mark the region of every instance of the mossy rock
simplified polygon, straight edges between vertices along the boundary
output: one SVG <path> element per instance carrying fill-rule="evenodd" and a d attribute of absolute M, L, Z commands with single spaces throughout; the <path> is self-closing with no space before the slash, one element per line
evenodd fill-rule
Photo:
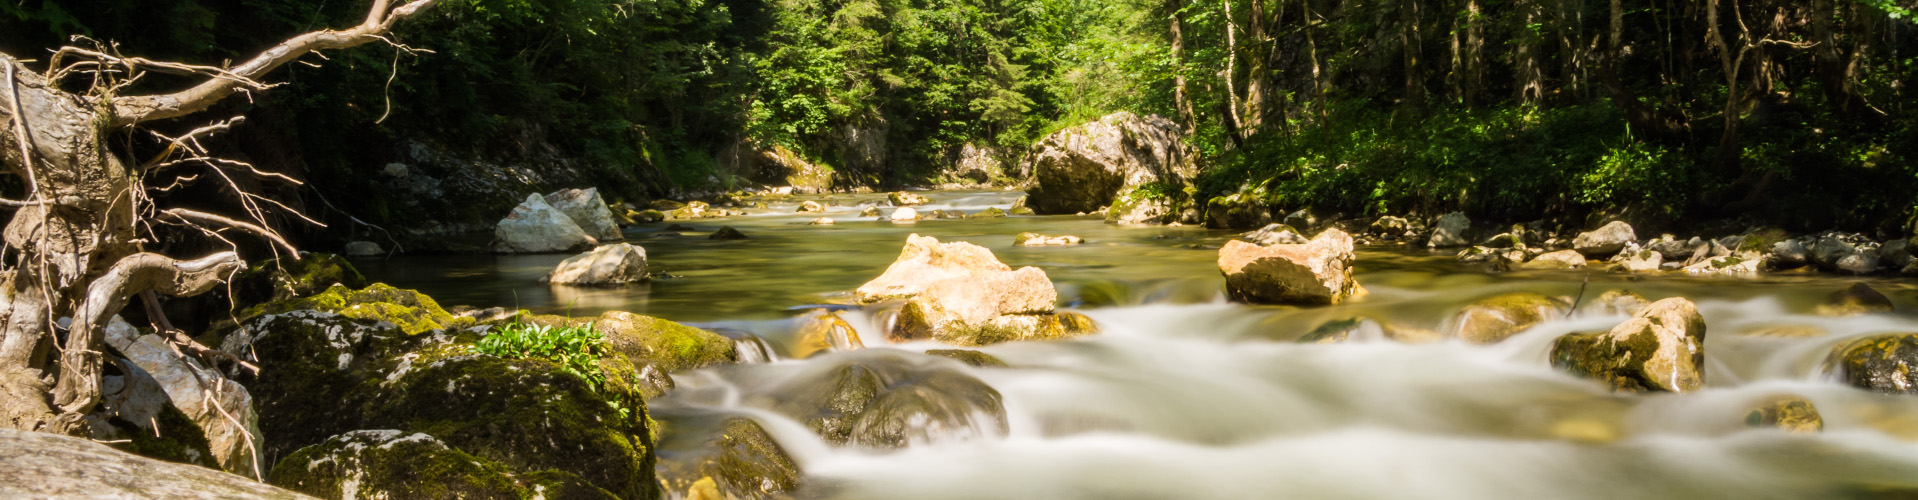
<path fill-rule="evenodd" d="M 1825 363 L 1825 370 L 1835 375 L 1851 386 L 1884 393 L 1901 394 L 1918 394 L 1918 358 L 1918 333 L 1904 333 L 1874 336 L 1851 341 L 1834 347 Z"/>
<path fill-rule="evenodd" d="M 334 436 L 322 443 L 304 448 L 281 460 L 268 476 L 268 483 L 324 498 L 427 498 L 516 499 L 530 497 L 532 493 L 519 485 L 509 468 L 495 462 L 451 448 L 431 436 L 420 433 L 407 434 L 397 430 L 357 430 Z"/>
<path fill-rule="evenodd" d="M 154 459 L 202 466 L 217 470 L 221 469 L 210 450 L 210 445 L 203 432 L 189 417 L 169 403 L 163 406 L 152 422 L 138 424 L 113 417 L 106 422 L 126 441 L 108 444 L 119 450 Z M 152 425 L 153 429 L 142 428 L 141 424 Z"/>
<path fill-rule="evenodd" d="M 1604 382 L 1619 391 L 1648 392 L 1656 391 L 1689 392 L 1702 388 L 1704 383 L 1704 341 L 1706 327 L 1694 304 L 1683 298 L 1668 298 L 1651 304 L 1628 320 L 1607 332 L 1567 334 L 1556 339 L 1549 356 L 1553 367 L 1575 375 Z"/>
<path fill-rule="evenodd" d="M 924 352 L 929 355 L 944 357 L 956 360 L 969 366 L 984 368 L 1008 368 L 1008 364 L 996 356 L 975 350 L 957 349 L 932 349 Z"/>
<path fill-rule="evenodd" d="M 593 320 L 594 327 L 601 332 L 612 351 L 627 358 L 636 366 L 652 365 L 667 372 L 675 372 L 734 362 L 737 356 L 735 343 L 730 338 L 708 331 L 657 318 L 618 311 L 610 311 Z"/>
<path fill-rule="evenodd" d="M 823 357 L 841 364 L 837 370 L 816 372 L 786 381 L 766 394 L 775 400 L 774 410 L 803 422 L 829 443 L 877 449 L 895 449 L 918 443 L 1001 435 L 1008 429 L 1000 393 L 988 385 L 948 364 L 894 352 L 862 350 Z"/>
<path fill-rule="evenodd" d="M 367 286 L 367 279 L 343 257 L 332 254 L 303 252 L 299 260 L 283 258 L 256 262 L 233 278 L 230 284 L 234 310 L 243 310 L 259 304 L 309 296 L 323 292 L 335 285 L 341 285 L 355 289 Z"/>
<path fill-rule="evenodd" d="M 1767 254 L 1771 252 L 1776 244 L 1790 239 L 1790 234 L 1782 229 L 1774 227 L 1763 228 L 1743 236 L 1735 250 L 1738 254 L 1750 253 Z"/>
<path fill-rule="evenodd" d="M 640 211 L 630 211 L 626 214 L 629 218 L 637 223 L 656 223 L 666 220 L 667 214 L 659 210 L 651 209 Z"/>
<path fill-rule="evenodd" d="M 585 482 L 624 498 L 656 498 L 659 486 L 653 479 L 654 458 L 643 406 L 632 417 L 622 417 L 602 396 L 593 392 L 583 380 L 543 360 L 510 360 L 472 354 L 439 360 L 415 368 L 384 387 L 362 409 L 361 428 L 386 428 L 425 433 L 467 453 L 500 463 L 515 470 L 556 470 L 578 475 Z"/>
<path fill-rule="evenodd" d="M 1753 427 L 1772 427 L 1795 433 L 1816 433 L 1823 429 L 1822 418 L 1810 401 L 1794 396 L 1775 397 L 1749 412 L 1745 419 L 1747 425 Z"/>
<path fill-rule="evenodd" d="M 247 321 L 223 348 L 231 352 L 252 353 L 264 369 L 254 378 L 241 380 L 254 396 L 262 433 L 267 437 L 264 457 L 285 456 L 299 448 L 318 443 L 335 434 L 360 428 L 358 410 L 392 371 L 410 369 L 413 361 L 402 356 L 416 344 L 408 340 L 431 341 L 434 336 L 407 337 L 394 325 L 373 320 L 351 318 L 335 313 L 302 310 L 261 316 Z"/>
<path fill-rule="evenodd" d="M 1002 218 L 1007 217 L 1007 212 L 996 207 L 990 207 L 974 214 L 970 217 L 977 218 Z"/>
<path fill-rule="evenodd" d="M 1453 320 L 1458 338 L 1471 343 L 1485 344 L 1498 342 L 1553 317 L 1561 316 L 1571 308 L 1571 300 L 1560 297 L 1549 297 L 1538 293 L 1521 292 L 1490 297 L 1470 304 L 1455 315 Z"/>
<path fill-rule="evenodd" d="M 754 420 L 741 416 L 726 419 L 700 441 L 700 446 L 677 454 L 670 460 L 662 460 L 661 473 L 662 483 L 672 491 L 711 488 L 712 499 L 728 498 L 747 499 L 786 498 L 800 485 L 803 474 L 797 465 L 779 444 Z"/>
<path fill-rule="evenodd" d="M 446 311 L 432 298 L 414 290 L 398 289 L 382 283 L 376 283 L 357 290 L 341 285 L 334 285 L 315 295 L 267 303 L 247 310 L 241 317 L 250 318 L 268 314 L 277 314 L 301 310 L 310 310 L 334 313 L 353 318 L 388 322 L 394 324 L 407 335 L 415 335 L 442 329 L 471 327 L 477 323 L 472 319 L 455 317 Z"/>

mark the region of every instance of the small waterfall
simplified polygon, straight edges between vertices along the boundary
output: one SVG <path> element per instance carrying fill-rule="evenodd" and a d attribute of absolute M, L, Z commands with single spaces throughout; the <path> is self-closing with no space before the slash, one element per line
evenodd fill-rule
<path fill-rule="evenodd" d="M 741 364 L 761 364 L 770 363 L 779 359 L 775 349 L 765 340 L 756 335 L 747 334 L 742 336 L 733 338 L 736 352 L 737 362 Z"/>

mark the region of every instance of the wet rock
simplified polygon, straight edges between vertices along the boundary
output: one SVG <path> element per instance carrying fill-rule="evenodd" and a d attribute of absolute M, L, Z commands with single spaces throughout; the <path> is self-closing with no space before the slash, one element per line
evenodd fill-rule
<path fill-rule="evenodd" d="M 85 439 L 45 433 L 0 428 L 0 468 L 0 497 L 13 498 L 180 498 L 281 499 L 311 498 L 300 494 L 213 469 L 140 457 Z"/>
<path fill-rule="evenodd" d="M 1880 246 L 1878 254 L 1882 265 L 1888 269 L 1902 269 L 1918 261 L 1913 255 L 1911 241 L 1907 239 L 1900 238 L 1889 241 Z"/>
<path fill-rule="evenodd" d="M 571 219 L 588 235 L 602 242 L 622 240 L 622 234 L 612 213 L 595 187 L 586 189 L 564 189 L 545 195 L 546 201 L 555 209 L 565 214 Z"/>
<path fill-rule="evenodd" d="M 888 219 L 894 222 L 909 222 L 919 220 L 923 217 L 914 209 L 910 207 L 900 207 L 891 214 Z"/>
<path fill-rule="evenodd" d="M 790 493 L 800 485 L 803 473 L 782 447 L 754 419 L 734 417 L 725 420 L 700 447 L 676 455 L 662 464 L 662 482 L 674 489 L 684 487 L 714 500 L 731 499 L 767 499 L 790 498 Z"/>
<path fill-rule="evenodd" d="M 627 358 L 635 366 L 655 366 L 666 372 L 677 372 L 732 362 L 737 358 L 735 344 L 731 339 L 712 332 L 653 317 L 618 311 L 607 311 L 592 321 L 592 326 L 602 333 L 611 351 Z"/>
<path fill-rule="evenodd" d="M 864 348 L 863 343 L 856 330 L 851 325 L 831 311 L 820 309 L 811 312 L 797 319 L 794 335 L 793 357 L 802 359 L 819 352 L 852 350 Z"/>
<path fill-rule="evenodd" d="M 1584 255 L 1574 250 L 1562 250 L 1543 254 L 1520 266 L 1526 269 L 1542 269 L 1546 270 L 1563 269 L 1583 269 L 1588 264 Z"/>
<path fill-rule="evenodd" d="M 1454 315 L 1450 323 L 1454 325 L 1457 337 L 1469 343 L 1480 344 L 1496 343 L 1546 320 L 1561 317 L 1572 307 L 1570 298 L 1550 297 L 1534 293 L 1513 293 L 1488 298 L 1470 304 Z"/>
<path fill-rule="evenodd" d="M 1775 243 L 1769 251 L 1773 267 L 1779 269 L 1789 269 L 1801 267 L 1811 263 L 1810 250 L 1802 239 L 1791 239 Z"/>
<path fill-rule="evenodd" d="M 1269 224 L 1258 230 L 1241 234 L 1240 238 L 1245 241 L 1262 246 L 1269 246 L 1283 244 L 1303 244 L 1310 241 L 1291 226 L 1283 224 Z"/>
<path fill-rule="evenodd" d="M 1830 332 L 1821 327 L 1812 325 L 1794 324 L 1786 324 L 1784 325 L 1764 325 L 1751 327 L 1739 332 L 1739 334 L 1749 336 L 1784 338 L 1810 338 L 1827 336 Z"/>
<path fill-rule="evenodd" d="M 1878 245 L 1862 235 L 1851 233 L 1828 232 L 1820 235 L 1809 246 L 1809 260 L 1820 268 L 1828 271 L 1852 274 L 1869 274 L 1877 271 L 1880 265 L 1879 260 Z"/>
<path fill-rule="evenodd" d="M 1337 229 L 1329 229 L 1307 242 L 1300 244 L 1255 245 L 1239 241 L 1230 241 L 1220 249 L 1218 267 L 1226 279 L 1228 292 L 1233 300 L 1247 303 L 1323 305 L 1335 304 L 1350 298 L 1363 295 L 1364 291 L 1351 276 L 1351 265 L 1354 259 L 1352 237 Z"/>
<path fill-rule="evenodd" d="M 1055 132 L 1033 145 L 1020 170 L 1031 172 L 1033 184 L 1028 190 L 1028 206 L 1040 214 L 1068 214 L 1094 211 L 1113 204 L 1116 196 L 1126 189 L 1149 184 L 1159 184 L 1165 194 L 1179 194 L 1198 172 L 1182 136 L 1182 128 L 1172 121 L 1158 116 L 1141 117 L 1128 112 L 1119 112 L 1094 121 Z"/>
<path fill-rule="evenodd" d="M 1264 203 L 1254 195 L 1240 193 L 1227 196 L 1216 197 L 1208 201 L 1206 208 L 1206 225 L 1211 228 L 1244 230 L 1262 227 L 1273 222 L 1271 214 Z"/>
<path fill-rule="evenodd" d="M 531 194 L 505 218 L 499 222 L 495 231 L 495 250 L 504 253 L 547 253 L 571 251 L 596 245 L 597 240 L 585 233 L 570 217 L 548 204 L 544 197 L 538 194 Z"/>
<path fill-rule="evenodd" d="M 1097 332 L 1084 317 L 1071 313 L 1053 313 L 1057 297 L 1056 290 L 1044 272 L 1036 267 L 1025 267 L 1014 271 L 991 273 L 931 282 L 909 300 L 899 312 L 889 337 L 897 341 L 931 339 L 958 345 L 983 345 L 1016 340 L 1047 340 Z"/>
<path fill-rule="evenodd" d="M 1076 236 L 1066 235 L 1054 236 L 1042 235 L 1037 233 L 1025 232 L 1014 237 L 1014 246 L 1043 246 L 1076 245 L 1083 243 L 1083 239 Z"/>
<path fill-rule="evenodd" d="M 1827 296 L 1824 303 L 1817 307 L 1818 314 L 1826 316 L 1851 316 L 1869 313 L 1891 312 L 1894 308 L 1890 299 L 1876 290 L 1862 283 L 1855 283 L 1849 287 L 1833 293 Z"/>
<path fill-rule="evenodd" d="M 357 257 L 367 257 L 384 255 L 385 251 L 378 244 L 368 241 L 352 241 L 345 244 L 343 253 L 348 256 Z"/>
<path fill-rule="evenodd" d="M 1668 234 L 1648 242 L 1644 245 L 1645 249 L 1660 253 L 1663 260 L 1683 262 L 1695 254 L 1701 246 L 1707 246 L 1706 242 L 1699 238 L 1692 238 L 1688 240 L 1679 240 Z"/>
<path fill-rule="evenodd" d="M 833 355 L 836 368 L 820 371 L 811 371 L 770 389 L 766 395 L 776 399 L 773 410 L 801 421 L 829 443 L 875 449 L 895 449 L 914 444 L 966 441 L 1004 434 L 1008 427 L 1000 393 L 950 364 L 894 351 L 865 350 Z"/>
<path fill-rule="evenodd" d="M 1005 368 L 1010 367 L 1007 363 L 995 356 L 974 350 L 960 349 L 932 349 L 925 351 L 926 354 L 954 359 L 969 366 L 981 368 Z"/>
<path fill-rule="evenodd" d="M 1745 418 L 1746 425 L 1753 427 L 1772 427 L 1793 433 L 1817 433 L 1823 429 L 1822 419 L 1816 408 L 1807 400 L 1794 396 L 1781 396 L 1760 405 L 1748 413 Z"/>
<path fill-rule="evenodd" d="M 1123 188 L 1113 196 L 1110 207 L 1103 213 L 1106 222 L 1124 224 L 1157 224 L 1169 222 L 1174 218 L 1175 207 L 1172 197 L 1164 191 L 1162 187 L 1156 184 L 1150 184 L 1143 186 Z"/>
<path fill-rule="evenodd" d="M 863 208 L 859 215 L 861 217 L 878 217 L 883 215 L 883 213 L 879 207 L 875 206 L 870 206 Z"/>
<path fill-rule="evenodd" d="M 441 307 L 432 298 L 413 290 L 398 289 L 382 283 L 376 283 L 356 291 L 338 283 L 324 291 L 310 296 L 273 302 L 254 307 L 239 315 L 243 322 L 254 317 L 305 310 L 334 313 L 350 318 L 389 322 L 408 335 L 416 335 L 437 330 L 472 326 L 475 322 L 469 318 L 456 318 Z"/>
<path fill-rule="evenodd" d="M 818 202 L 809 200 L 801 203 L 795 212 L 800 213 L 817 213 L 825 211 L 825 207 Z"/>
<path fill-rule="evenodd" d="M 204 366 L 195 358 L 178 356 L 170 342 L 156 335 L 142 335 L 118 316 L 113 316 L 106 327 L 105 340 L 138 372 L 126 374 L 125 378 L 141 377 L 150 380 L 168 402 L 182 413 L 203 434 L 210 456 L 221 469 L 238 474 L 252 475 L 260 465 L 258 451 L 264 447 L 252 396 L 244 386 L 229 379 L 218 370 Z"/>
<path fill-rule="evenodd" d="M 920 205 L 930 203 L 929 199 L 916 193 L 906 192 L 896 192 L 888 194 L 888 200 L 893 206 L 900 207 L 904 207 Z"/>
<path fill-rule="evenodd" d="M 1368 322 L 1376 323 L 1367 318 L 1353 317 L 1328 321 L 1321 324 L 1296 340 L 1300 343 L 1329 344 L 1343 343 L 1348 340 L 1352 334 L 1359 332 Z"/>
<path fill-rule="evenodd" d="M 668 218 L 681 220 L 688 219 L 707 218 L 719 216 L 715 211 L 710 209 L 710 204 L 699 201 L 691 201 L 686 203 L 681 207 L 667 212 Z"/>
<path fill-rule="evenodd" d="M 1555 368 L 1580 376 L 1604 382 L 1619 391 L 1649 391 L 1690 392 L 1702 388 L 1704 376 L 1704 341 L 1706 325 L 1691 301 L 1681 298 L 1668 298 L 1653 303 L 1610 331 L 1601 333 L 1576 333 L 1558 337 L 1549 356 Z"/>
<path fill-rule="evenodd" d="M 1684 267 L 1683 271 L 1694 274 L 1742 275 L 1749 276 L 1757 274 L 1762 268 L 1765 262 L 1761 259 L 1750 259 L 1738 256 L 1723 256 L 1707 258 L 1697 263 Z"/>
<path fill-rule="evenodd" d="M 1007 216 L 1005 211 L 996 207 L 989 207 L 973 215 L 974 218 L 1003 218 Z"/>
<path fill-rule="evenodd" d="M 1592 300 L 1587 302 L 1585 307 L 1589 310 L 1601 314 L 1634 315 L 1651 304 L 1650 300 L 1630 290 L 1606 290 Z"/>
<path fill-rule="evenodd" d="M 599 247 L 589 252 L 567 258 L 545 277 L 541 278 L 541 283 L 594 286 L 614 286 L 640 282 L 647 278 L 647 257 L 644 248 L 627 243 L 619 243 Z"/>
<path fill-rule="evenodd" d="M 1401 238 L 1412 231 L 1412 225 L 1408 220 L 1401 217 L 1391 216 L 1384 216 L 1374 221 L 1368 228 L 1368 233 L 1377 236 L 1390 239 Z"/>
<path fill-rule="evenodd" d="M 661 199 L 650 202 L 648 206 L 653 210 L 666 211 L 670 211 L 688 207 L 687 203 L 671 200 Z"/>
<path fill-rule="evenodd" d="M 304 448 L 280 461 L 268 479 L 271 483 L 324 498 L 516 498 L 532 493 L 518 486 L 511 471 L 497 463 L 450 448 L 437 439 L 422 433 L 407 434 L 397 430 L 359 430 L 337 435 L 320 444 Z"/>
<path fill-rule="evenodd" d="M 1903 333 L 1873 336 L 1855 340 L 1835 346 L 1826 360 L 1825 371 L 1854 387 L 1890 394 L 1918 394 L 1918 357 L 1918 333 Z"/>
<path fill-rule="evenodd" d="M 1636 244 L 1631 244 L 1617 256 L 1616 260 L 1625 271 L 1637 273 L 1659 272 L 1664 262 L 1662 254 L 1655 251 L 1636 248 Z"/>
<path fill-rule="evenodd" d="M 1573 249 L 1583 255 L 1590 257 L 1605 257 L 1617 254 L 1622 250 L 1626 244 L 1636 241 L 1637 237 L 1632 227 L 1623 221 L 1613 221 L 1593 231 L 1581 233 L 1573 240 Z"/>
<path fill-rule="evenodd" d="M 872 303 L 887 299 L 906 298 L 919 294 L 928 284 L 942 280 L 1011 271 L 1011 268 L 1000 262 L 988 249 L 964 242 L 940 243 L 935 237 L 914 235 L 909 236 L 901 254 L 881 276 L 859 287 L 854 294 L 860 303 Z"/>
<path fill-rule="evenodd" d="M 1466 215 L 1460 212 L 1452 212 L 1441 217 L 1436 223 L 1432 234 L 1428 240 L 1427 246 L 1433 248 L 1445 248 L 1465 246 L 1470 245 L 1470 241 L 1464 235 L 1470 229 L 1471 221 Z"/>
<path fill-rule="evenodd" d="M 748 239 L 748 237 L 736 229 L 730 226 L 723 226 L 707 238 L 715 240 L 739 240 Z"/>

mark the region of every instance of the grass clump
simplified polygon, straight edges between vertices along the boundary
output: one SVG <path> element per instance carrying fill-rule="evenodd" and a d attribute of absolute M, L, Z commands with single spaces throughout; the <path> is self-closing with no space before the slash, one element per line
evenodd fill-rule
<path fill-rule="evenodd" d="M 594 392 L 603 392 L 607 382 L 607 376 L 598 361 L 607 354 L 607 348 L 602 334 L 590 323 L 580 326 L 539 325 L 515 322 L 497 326 L 474 345 L 479 353 L 507 359 L 540 359 L 552 362 L 565 372 L 573 374 L 583 379 Z"/>

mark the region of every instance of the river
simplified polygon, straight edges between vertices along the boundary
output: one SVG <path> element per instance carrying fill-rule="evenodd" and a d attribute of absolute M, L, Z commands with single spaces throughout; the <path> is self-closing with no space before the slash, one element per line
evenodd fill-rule
<path fill-rule="evenodd" d="M 1848 339 L 1879 333 L 1918 331 L 1918 286 L 1907 280 L 1783 272 L 1754 279 L 1623 275 L 1574 271 L 1489 272 L 1439 253 L 1390 247 L 1360 247 L 1355 277 L 1372 293 L 1358 301 L 1322 308 L 1251 306 L 1226 302 L 1215 249 L 1235 233 L 1194 227 L 1119 226 L 1092 217 L 1060 216 L 928 220 L 899 224 L 858 217 L 859 205 L 884 195 L 804 196 L 842 203 L 825 213 L 836 225 L 806 225 L 821 214 L 793 214 L 796 198 L 738 217 L 680 223 L 694 229 L 668 238 L 661 223 L 628 231 L 628 240 L 646 247 L 652 269 L 671 276 L 620 290 L 546 287 L 536 281 L 565 255 L 400 257 L 360 265 L 369 278 L 423 291 L 446 304 L 519 307 L 583 317 L 617 309 L 761 337 L 784 355 L 797 317 L 816 304 L 845 303 L 848 291 L 882 273 L 911 233 L 984 245 L 1009 265 L 1043 268 L 1060 290 L 1061 305 L 1094 318 L 1103 333 L 1064 341 L 1010 343 L 978 348 L 1007 362 L 1008 368 L 976 368 L 921 353 L 935 344 L 888 345 L 869 311 L 845 311 L 869 349 L 675 374 L 680 388 L 648 404 L 667 428 L 693 428 L 731 414 L 758 420 L 806 473 L 801 498 L 890 499 L 1075 498 L 1875 498 L 1918 490 L 1918 397 L 1883 395 L 1847 387 L 1821 368 L 1830 349 Z M 1472 301 L 1516 290 L 1577 297 L 1588 299 L 1606 290 L 1628 289 L 1652 299 L 1683 296 L 1696 302 L 1707 324 L 1705 389 L 1689 394 L 1616 395 L 1600 384 L 1553 370 L 1546 359 L 1554 338 L 1568 332 L 1606 330 L 1626 317 L 1584 308 L 1491 346 L 1445 341 L 1409 345 L 1386 339 L 1377 327 L 1362 328 L 1341 344 L 1302 344 L 1294 341 L 1327 321 L 1362 316 L 1392 324 L 1445 332 L 1451 315 Z M 1007 425 L 940 430 L 900 451 L 834 446 L 751 395 L 776 390 L 780 382 L 877 355 L 972 375 L 1002 394 Z M 1810 400 L 1823 417 L 1823 432 L 1800 434 L 1746 425 L 1751 408 L 1782 394 Z M 1813 312 L 1826 295 L 1858 281 L 1890 295 L 1901 313 L 1832 318 Z M 1022 193 L 1005 191 L 925 192 L 935 202 L 919 210 L 1006 208 Z M 1012 236 L 1023 231 L 1082 236 L 1086 244 L 1066 247 L 1013 247 Z M 704 238 L 724 223 L 750 237 L 727 241 Z M 666 457 L 685 445 L 669 438 L 660 447 Z M 1824 336 L 1776 335 L 1821 330 Z"/>

